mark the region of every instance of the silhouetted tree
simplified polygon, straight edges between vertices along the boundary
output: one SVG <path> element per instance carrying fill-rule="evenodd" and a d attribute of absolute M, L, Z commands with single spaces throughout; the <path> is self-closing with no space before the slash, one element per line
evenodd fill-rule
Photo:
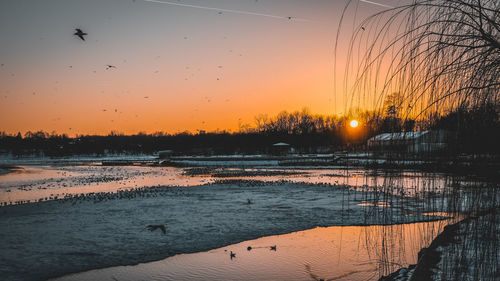
<path fill-rule="evenodd" d="M 409 3 L 385 10 L 372 16 L 361 22 L 350 43 L 348 75 L 354 77 L 354 87 L 345 93 L 353 100 L 363 100 L 373 106 L 385 107 L 389 116 L 399 114 L 400 118 L 414 117 L 422 118 L 429 112 L 445 113 L 458 108 L 475 108 L 487 103 L 498 104 L 500 95 L 500 0 L 414 0 Z M 397 103 L 393 101 L 393 93 L 398 93 Z M 357 5 L 358 1 L 349 1 L 350 5 Z M 382 106 L 381 102 L 385 97 L 386 102 Z M 379 100 L 379 104 L 372 103 Z"/>

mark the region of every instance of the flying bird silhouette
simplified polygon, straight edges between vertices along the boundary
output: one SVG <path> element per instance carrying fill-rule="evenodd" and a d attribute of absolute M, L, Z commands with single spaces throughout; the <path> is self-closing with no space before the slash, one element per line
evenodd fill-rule
<path fill-rule="evenodd" d="M 84 32 L 80 29 L 76 28 L 78 29 L 74 29 L 77 31 L 73 34 L 77 36 L 82 40 L 85 41 L 85 40 L 84 36 L 88 35 L 88 34 Z"/>
<path fill-rule="evenodd" d="M 116 66 L 112 65 L 106 65 L 106 70 L 108 70 L 112 68 L 116 68 Z"/>

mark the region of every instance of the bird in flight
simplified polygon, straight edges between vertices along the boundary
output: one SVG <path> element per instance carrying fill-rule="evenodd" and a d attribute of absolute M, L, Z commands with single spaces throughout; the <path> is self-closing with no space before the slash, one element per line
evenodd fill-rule
<path fill-rule="evenodd" d="M 112 65 L 106 65 L 106 70 L 108 70 L 112 68 L 116 68 L 116 66 Z"/>
<path fill-rule="evenodd" d="M 82 40 L 85 41 L 85 40 L 84 36 L 88 35 L 88 34 L 84 32 L 80 29 L 76 28 L 78 29 L 74 29 L 77 31 L 73 34 L 77 36 Z"/>

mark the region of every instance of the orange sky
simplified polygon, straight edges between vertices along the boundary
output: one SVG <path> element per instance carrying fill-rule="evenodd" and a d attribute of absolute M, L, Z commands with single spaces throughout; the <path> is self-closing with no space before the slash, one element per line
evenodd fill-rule
<path fill-rule="evenodd" d="M 307 106 L 313 113 L 328 114 L 338 113 L 345 110 L 343 95 L 333 89 L 334 62 L 333 49 L 339 17 L 345 1 L 226 1 L 222 0 L 200 1 L 180 1 L 187 4 L 207 6 L 277 16 L 300 18 L 299 20 L 215 11 L 140 1 L 54 1 L 34 1 L 1 1 L 0 6 L 0 36 L 7 39 L 0 48 L 0 129 L 9 133 L 43 130 L 69 134 L 107 134 L 112 130 L 126 134 L 162 131 L 170 133 L 201 130 L 236 130 L 240 124 L 253 124 L 253 117 L 263 113 L 272 116 L 283 110 L 298 110 Z M 382 8 L 360 2 L 357 17 L 361 18 Z M 72 35 L 74 28 L 81 28 L 89 34 L 85 42 Z M 346 46 L 342 46 L 338 63 L 342 73 Z M 346 45 L 352 33 L 346 32 L 340 40 Z M 107 64 L 115 65 L 116 69 L 105 70 Z"/>

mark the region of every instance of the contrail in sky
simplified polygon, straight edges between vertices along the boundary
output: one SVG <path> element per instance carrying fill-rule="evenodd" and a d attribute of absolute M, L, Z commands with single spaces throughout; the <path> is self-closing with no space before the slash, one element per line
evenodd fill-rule
<path fill-rule="evenodd" d="M 389 8 L 395 8 L 395 7 L 387 5 L 380 3 L 370 1 L 366 0 L 360 0 L 358 1 L 362 2 L 375 5 L 384 7 Z"/>
<path fill-rule="evenodd" d="M 293 17 L 289 17 L 267 14 L 259 13 L 247 11 L 229 9 L 225 9 L 212 7 L 202 6 L 172 2 L 167 1 L 151 0 L 144 0 L 142 1 L 149 2 L 158 3 L 178 6 L 185 7 L 201 9 L 221 12 L 250 15 L 266 17 L 278 19 L 294 20 L 295 21 L 310 22 L 308 21 L 310 20 Z"/>

